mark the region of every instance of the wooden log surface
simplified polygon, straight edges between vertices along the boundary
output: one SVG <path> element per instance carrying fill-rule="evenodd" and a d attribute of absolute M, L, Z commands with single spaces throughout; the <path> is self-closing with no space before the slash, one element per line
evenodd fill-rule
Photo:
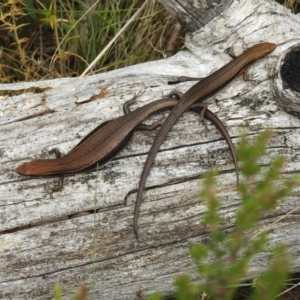
<path fill-rule="evenodd" d="M 61 191 L 48 193 L 56 181 L 56 177 L 38 178 L 23 177 L 15 173 L 15 168 L 24 162 L 32 159 L 49 157 L 48 151 L 57 146 L 65 154 L 98 124 L 122 115 L 122 104 L 141 91 L 145 92 L 138 98 L 138 107 L 155 100 L 175 89 L 184 92 L 196 82 L 174 83 L 182 76 L 203 78 L 231 60 L 225 50 L 232 46 L 234 54 L 240 54 L 244 49 L 262 41 L 274 42 L 278 45 L 276 50 L 247 69 L 248 80 L 238 77 L 219 92 L 208 99 L 209 107 L 224 123 L 236 145 L 242 127 L 247 127 L 250 138 L 269 127 L 274 128 L 274 137 L 270 142 L 267 155 L 261 162 L 265 167 L 274 156 L 282 155 L 287 159 L 283 177 L 297 174 L 299 169 L 300 127 L 296 102 L 286 111 L 293 91 L 284 89 L 279 71 L 283 55 L 299 44 L 300 18 L 272 1 L 234 1 L 230 7 L 199 30 L 186 36 L 186 49 L 170 58 L 83 78 L 68 78 L 44 81 L 1 85 L 0 112 L 0 225 L 0 299 L 52 299 L 54 284 L 59 283 L 63 290 L 64 299 L 70 299 L 79 284 L 84 283 L 97 299 L 133 299 L 139 289 L 146 295 L 158 289 L 168 295 L 173 291 L 174 275 L 188 271 L 195 277 L 194 265 L 188 253 L 188 245 L 207 241 L 207 229 L 200 220 L 206 208 L 199 198 L 202 173 L 212 168 L 220 170 L 218 192 L 223 204 L 221 213 L 225 220 L 224 230 L 230 230 L 240 201 L 235 189 L 236 182 L 232 160 L 225 142 L 214 126 L 208 123 L 208 133 L 196 114 L 186 113 L 172 129 L 158 154 L 148 179 L 139 221 L 140 241 L 136 241 L 133 230 L 133 213 L 136 193 L 129 193 L 137 187 L 145 159 L 156 132 L 136 132 L 126 147 L 112 160 L 96 171 L 84 172 L 68 176 Z M 299 271 L 300 262 L 297 256 L 300 224 L 296 211 L 271 227 L 270 244 L 283 242 L 291 245 L 290 251 L 294 256 L 292 271 Z M 270 225 L 278 218 L 298 206 L 300 189 L 296 189 L 274 212 L 263 219 L 260 228 Z M 258 275 L 267 265 L 267 255 L 263 252 L 252 264 L 248 277 Z M 166 113 L 152 117 L 150 122 L 161 119 Z M 280 107 L 285 98 L 285 111 Z M 124 198 L 129 194 L 126 204 Z"/>

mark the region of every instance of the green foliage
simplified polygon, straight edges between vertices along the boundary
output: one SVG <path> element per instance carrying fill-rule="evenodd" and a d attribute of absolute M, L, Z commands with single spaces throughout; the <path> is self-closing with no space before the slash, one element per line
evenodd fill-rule
<path fill-rule="evenodd" d="M 236 214 L 235 225 L 231 230 L 222 230 L 220 225 L 225 223 L 220 214 L 221 203 L 216 194 L 215 172 L 209 172 L 204 176 L 201 200 L 205 202 L 207 209 L 204 220 L 209 232 L 208 242 L 204 245 L 195 245 L 190 248 L 190 253 L 196 264 L 198 272 L 204 279 L 204 284 L 197 285 L 191 281 L 188 275 L 179 275 L 176 280 L 176 300 L 198 300 L 202 292 L 202 299 L 206 299 L 217 300 L 226 300 L 233 299 L 236 288 L 247 273 L 251 259 L 265 249 L 269 234 L 263 232 L 251 239 L 250 232 L 256 229 L 261 218 L 276 207 L 279 201 L 290 193 L 295 185 L 299 182 L 299 178 L 281 179 L 281 173 L 284 162 L 283 158 L 275 158 L 269 162 L 269 166 L 263 169 L 259 163 L 263 158 L 267 149 L 266 145 L 272 134 L 269 129 L 259 135 L 251 144 L 246 140 L 246 133 L 242 134 L 237 152 L 240 159 L 240 170 L 244 180 L 238 184 L 237 189 L 241 197 L 241 206 Z M 268 269 L 256 279 L 251 300 L 273 300 L 281 288 L 282 283 L 287 279 L 287 272 L 290 260 L 285 246 L 279 245 L 270 249 L 270 264 Z"/>
<path fill-rule="evenodd" d="M 147 299 L 150 300 L 160 300 L 162 296 L 161 297 L 161 293 L 157 292 L 153 294 Z"/>
<path fill-rule="evenodd" d="M 83 285 L 79 287 L 75 294 L 72 298 L 72 300 L 86 300 L 87 298 L 88 290 L 87 292 L 87 287 L 84 285 Z M 61 300 L 63 299 L 62 295 L 62 291 L 60 285 L 56 284 L 54 288 L 54 300 Z"/>
<path fill-rule="evenodd" d="M 256 280 L 256 287 L 254 291 L 253 297 L 250 299 L 252 300 L 271 299 L 275 299 L 280 291 L 282 283 L 287 279 L 287 269 L 286 269 L 289 264 L 290 260 L 285 247 L 281 245 L 273 248 L 272 251 L 272 260 L 270 264 L 269 269 Z"/>
<path fill-rule="evenodd" d="M 198 299 L 199 289 L 199 287 L 195 284 L 192 283 L 188 275 L 184 274 L 177 277 L 177 279 L 175 283 L 177 289 L 176 298 L 176 299 L 180 300 L 191 299 Z"/>
<path fill-rule="evenodd" d="M 62 298 L 62 291 L 59 285 L 57 283 L 54 288 L 54 299 L 57 300 L 61 300 Z"/>

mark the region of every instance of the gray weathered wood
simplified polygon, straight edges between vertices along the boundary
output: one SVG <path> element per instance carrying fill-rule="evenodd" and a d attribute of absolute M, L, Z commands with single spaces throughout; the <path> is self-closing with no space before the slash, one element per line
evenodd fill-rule
<path fill-rule="evenodd" d="M 200 219 L 206 209 L 199 199 L 202 173 L 211 168 L 220 169 L 218 193 L 223 202 L 224 229 L 230 230 L 240 201 L 235 189 L 235 178 L 233 164 L 226 144 L 213 126 L 209 125 L 207 136 L 196 114 L 186 113 L 170 133 L 157 158 L 148 181 L 139 219 L 141 240 L 137 243 L 132 228 L 135 194 L 130 195 L 126 205 L 124 198 L 131 190 L 137 188 L 140 174 L 155 132 L 137 132 L 127 146 L 112 161 L 101 167 L 98 173 L 94 171 L 72 175 L 66 178 L 63 190 L 49 195 L 48 189 L 56 182 L 56 178 L 26 178 L 15 174 L 15 168 L 25 161 L 48 156 L 48 150 L 57 147 L 65 154 L 97 125 L 123 114 L 121 105 L 139 91 L 144 91 L 136 105 L 142 105 L 159 98 L 175 88 L 184 92 L 195 83 L 167 84 L 181 76 L 204 77 L 232 59 L 224 51 L 231 46 L 237 55 L 245 48 L 262 41 L 276 42 L 278 46 L 274 52 L 246 70 L 251 81 L 244 81 L 240 76 L 219 92 L 208 99 L 209 106 L 226 125 L 233 140 L 237 144 L 240 127 L 247 127 L 252 138 L 267 127 L 273 127 L 275 132 L 266 157 L 261 161 L 265 166 L 276 155 L 286 156 L 285 177 L 299 171 L 300 119 L 282 110 L 278 104 L 278 97 L 290 97 L 292 91 L 283 91 L 277 75 L 279 59 L 290 47 L 299 43 L 300 19 L 272 1 L 244 1 L 233 1 L 232 6 L 200 30 L 186 36 L 186 50 L 168 59 L 143 64 L 80 79 L 68 78 L 45 81 L 0 85 L 2 96 L 0 100 L 0 262 L 0 299 L 52 299 L 54 283 L 59 283 L 64 291 L 64 299 L 69 299 L 79 285 L 85 282 L 91 294 L 95 277 L 95 299 L 134 299 L 136 291 L 141 290 L 146 295 L 158 289 L 167 294 L 172 293 L 174 276 L 184 271 L 190 271 L 195 277 L 193 264 L 188 253 L 189 244 L 205 242 L 208 234 Z M 270 244 L 280 242 L 291 244 L 290 252 L 297 255 L 300 225 L 296 214 L 285 218 L 272 227 Z M 262 229 L 298 205 L 300 187 L 273 212 L 260 222 Z M 264 252 L 251 266 L 249 277 L 259 274 L 266 267 L 267 257 Z M 293 270 L 299 271 L 300 261 L 296 255 L 293 262 Z M 158 121 L 162 115 L 151 118 Z M 96 257 L 93 267 L 93 252 Z"/>
<path fill-rule="evenodd" d="M 170 13 L 176 17 L 179 23 L 180 23 L 191 32 L 193 32 L 199 29 L 204 26 L 210 21 L 215 18 L 219 15 L 225 10 L 231 6 L 233 0 L 203 0 L 195 1 L 179 0 L 175 1 L 163 0 L 158 0 Z"/>

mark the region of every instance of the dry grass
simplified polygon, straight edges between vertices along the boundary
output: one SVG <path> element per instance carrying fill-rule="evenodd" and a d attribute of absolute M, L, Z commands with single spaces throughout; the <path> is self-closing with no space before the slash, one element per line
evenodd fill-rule
<path fill-rule="evenodd" d="M 0 71 L 0 77 L 3 82 L 27 81 L 80 75 L 101 51 L 116 35 L 123 27 L 129 18 L 141 7 L 144 2 L 139 0 L 131 1 L 96 1 L 92 7 L 87 5 L 83 2 L 72 0 L 65 2 L 58 7 L 55 1 L 46 6 L 43 1 L 37 2 L 32 0 L 27 2 L 27 7 L 24 1 L 7 1 L 0 9 L 0 41 L 2 45 Z M 175 51 L 182 46 L 183 42 L 179 35 L 183 33 L 173 28 L 179 24 L 154 0 L 148 0 L 146 5 L 137 18 L 128 28 L 113 44 L 93 69 L 95 73 L 114 69 L 161 58 Z"/>
<path fill-rule="evenodd" d="M 126 23 L 143 4 L 146 0 L 137 0 L 129 1 L 123 0 L 99 1 L 73 0 L 62 1 L 36 0 L 12 0 L 0 5 L 0 41 L 1 45 L 0 58 L 0 74 L 1 82 L 9 83 L 20 81 L 28 81 L 64 77 L 73 77 L 81 75 L 95 58 L 115 37 Z M 154 0 L 147 0 L 147 4 L 134 22 L 128 27 L 105 53 L 92 69 L 94 73 L 102 72 L 148 61 L 155 60 L 174 54 L 183 46 L 184 32 L 174 18 L 160 5 Z M 277 0 L 293 10 L 296 14 L 299 10 L 300 4 L 299 0 Z"/>

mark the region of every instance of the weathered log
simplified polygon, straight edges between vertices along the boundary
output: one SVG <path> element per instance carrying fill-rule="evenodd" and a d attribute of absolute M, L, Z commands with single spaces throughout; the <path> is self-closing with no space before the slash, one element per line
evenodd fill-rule
<path fill-rule="evenodd" d="M 186 113 L 169 134 L 153 166 L 141 208 L 139 223 L 140 241 L 136 241 L 133 230 L 133 212 L 136 194 L 129 192 L 137 188 L 141 171 L 155 132 L 136 132 L 127 146 L 113 160 L 96 170 L 68 176 L 61 191 L 49 194 L 49 189 L 56 183 L 56 178 L 30 178 L 17 175 L 14 169 L 25 161 L 37 158 L 48 158 L 48 150 L 57 147 L 65 154 L 98 124 L 122 115 L 122 104 L 141 91 L 145 93 L 138 98 L 139 106 L 159 98 L 175 88 L 184 92 L 196 82 L 173 84 L 182 76 L 203 78 L 231 60 L 225 50 L 232 46 L 235 54 L 240 54 L 244 49 L 262 41 L 278 43 L 276 50 L 247 69 L 249 81 L 244 81 L 240 76 L 206 101 L 210 107 L 226 125 L 233 140 L 236 144 L 242 127 L 246 127 L 251 137 L 269 127 L 274 128 L 275 134 L 269 145 L 268 155 L 260 162 L 266 166 L 274 156 L 283 155 L 287 161 L 283 176 L 299 173 L 300 163 L 298 154 L 300 125 L 298 116 L 297 85 L 287 84 L 286 72 L 282 72 L 286 53 L 290 53 L 299 45 L 300 19 L 272 1 L 232 1 L 232 5 L 198 30 L 186 36 L 186 49 L 170 58 L 84 78 L 67 78 L 56 80 L 1 85 L 0 116 L 0 159 L 1 163 L 0 176 L 0 255 L 1 259 L 0 286 L 0 299 L 52 299 L 54 283 L 60 283 L 65 299 L 69 299 L 79 285 L 85 283 L 91 294 L 95 277 L 95 299 L 134 299 L 136 292 L 142 289 L 144 296 L 158 289 L 167 294 L 172 293 L 174 276 L 184 271 L 190 271 L 195 276 L 193 263 L 188 253 L 188 245 L 204 242 L 207 238 L 207 230 L 200 219 L 206 209 L 198 197 L 203 172 L 215 167 L 220 171 L 218 192 L 223 201 L 222 214 L 225 219 L 224 230 L 229 229 L 240 203 L 235 187 L 234 167 L 226 143 L 212 124 L 207 135 L 197 115 Z M 278 222 L 272 229 L 270 243 L 279 242 L 291 244 L 290 252 L 297 255 L 300 225 L 296 212 Z M 266 226 L 298 205 L 299 187 L 276 210 L 261 221 L 261 227 Z M 248 277 L 257 275 L 266 267 L 267 257 L 263 253 L 252 266 Z M 169 0 L 168 4 L 178 17 L 182 12 L 182 6 Z M 293 270 L 299 271 L 300 261 L 296 255 L 293 262 Z M 181 22 L 190 28 L 193 20 Z M 151 118 L 157 120 L 162 118 L 162 114 Z M 131 194 L 125 204 L 125 196 Z"/>

